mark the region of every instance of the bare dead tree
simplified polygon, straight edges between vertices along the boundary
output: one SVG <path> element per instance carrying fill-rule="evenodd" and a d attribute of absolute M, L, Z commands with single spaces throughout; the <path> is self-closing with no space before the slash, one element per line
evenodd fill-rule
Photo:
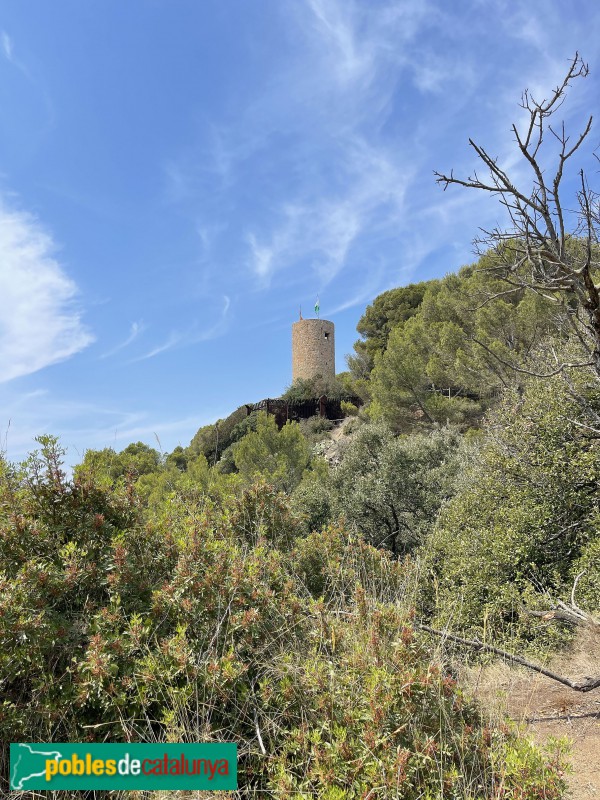
<path fill-rule="evenodd" d="M 497 197 L 508 213 L 510 222 L 507 229 L 482 230 L 482 236 L 475 241 L 479 252 L 493 248 L 497 256 L 493 270 L 515 291 L 529 289 L 561 305 L 578 332 L 578 337 L 586 352 L 582 362 L 559 364 L 556 371 L 579 366 L 591 366 L 600 380 L 600 285 L 598 274 L 600 263 L 598 240 L 600 229 L 600 212 L 599 195 L 591 189 L 584 171 L 579 169 L 575 209 L 565 205 L 561 193 L 566 171 L 592 129 L 592 116 L 574 140 L 566 133 L 564 122 L 554 127 L 551 122 L 562 105 L 573 80 L 587 77 L 589 69 L 577 52 L 561 84 L 554 89 L 549 99 L 537 101 L 527 89 L 522 95 L 521 106 L 528 114 L 528 122 L 521 132 L 514 123 L 512 129 L 518 150 L 531 172 L 531 184 L 527 190 L 521 189 L 508 173 L 486 149 L 469 138 L 469 142 L 488 174 L 483 178 L 476 172 L 465 179 L 435 171 L 436 181 L 446 190 L 451 184 L 488 192 Z M 556 147 L 552 171 L 547 170 L 545 157 L 549 144 Z"/>

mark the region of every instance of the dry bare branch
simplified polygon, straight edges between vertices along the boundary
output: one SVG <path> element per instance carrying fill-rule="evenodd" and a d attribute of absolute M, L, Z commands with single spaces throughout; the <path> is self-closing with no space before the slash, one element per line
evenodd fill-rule
<path fill-rule="evenodd" d="M 594 678 L 586 676 L 584 681 L 576 682 L 557 674 L 552 671 L 531 662 L 523 658 L 496 647 L 484 643 L 476 639 L 466 639 L 431 627 L 423 624 L 419 624 L 414 627 L 449 641 L 466 646 L 477 651 L 491 652 L 507 660 L 537 672 L 576 691 L 587 692 L 600 687 L 600 677 Z"/>
<path fill-rule="evenodd" d="M 457 177 L 452 169 L 449 173 L 435 172 L 436 181 L 446 190 L 451 184 L 479 190 L 495 195 L 507 212 L 510 223 L 507 229 L 482 230 L 482 236 L 475 241 L 478 252 L 493 248 L 498 262 L 491 269 L 511 286 L 536 292 L 547 299 L 563 303 L 566 313 L 583 323 L 583 336 L 596 377 L 600 380 L 600 285 L 596 276 L 600 266 L 600 206 L 597 194 L 590 187 L 583 170 L 579 170 L 580 189 L 577 193 L 577 208 L 565 204 L 560 194 L 567 166 L 589 136 L 592 126 L 592 116 L 588 118 L 580 133 L 571 141 L 563 123 L 553 126 L 549 123 L 562 105 L 573 82 L 588 75 L 590 69 L 577 52 L 570 63 L 564 78 L 547 99 L 538 101 L 526 90 L 521 97 L 521 106 L 530 116 L 522 133 L 515 123 L 512 129 L 518 151 L 530 169 L 531 181 L 528 189 L 521 188 L 486 148 L 469 138 L 469 143 L 486 170 L 487 176 L 474 172 L 466 178 Z M 559 145 L 554 154 L 554 168 L 548 170 L 547 143 Z M 521 372 L 515 365 L 504 364 Z"/>

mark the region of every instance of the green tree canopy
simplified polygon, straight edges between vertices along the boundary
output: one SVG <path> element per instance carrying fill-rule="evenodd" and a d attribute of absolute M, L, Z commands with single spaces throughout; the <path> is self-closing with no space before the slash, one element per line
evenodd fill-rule
<path fill-rule="evenodd" d="M 265 412 L 258 412 L 255 430 L 248 433 L 234 445 L 233 452 L 235 465 L 243 479 L 250 482 L 262 477 L 276 487 L 289 492 L 300 482 L 303 472 L 310 462 L 310 449 L 297 423 L 287 422 L 279 431 L 273 416 L 269 415 Z"/>
<path fill-rule="evenodd" d="M 429 281 L 396 288 L 386 291 L 376 297 L 372 304 L 368 306 L 358 323 L 357 330 L 362 338 L 354 344 L 355 356 L 348 356 L 348 364 L 355 378 L 364 378 L 374 365 L 375 357 L 386 349 L 388 338 L 393 328 L 407 321 L 416 313 L 423 299 L 426 289 L 438 281 Z"/>
<path fill-rule="evenodd" d="M 385 424 L 364 425 L 349 445 L 339 466 L 331 472 L 330 486 L 335 500 L 335 508 L 373 545 L 391 550 L 394 555 L 406 554 L 414 549 L 433 522 L 441 503 L 450 494 L 458 465 L 457 450 L 459 441 L 457 432 L 447 429 L 409 436 L 396 436 Z"/>
<path fill-rule="evenodd" d="M 442 510 L 432 537 L 425 542 L 424 559 L 435 582 L 423 586 L 426 593 L 437 585 L 437 614 L 445 623 L 451 619 L 454 626 L 501 636 L 505 627 L 517 622 L 530 630 L 532 621 L 521 613 L 526 601 L 548 605 L 549 599 L 568 595 L 574 574 L 589 548 L 598 548 L 599 518 L 597 500 L 600 483 L 600 450 L 594 427 L 600 407 L 600 398 L 590 375 L 591 386 L 582 375 L 567 385 L 559 375 L 551 379 L 531 379 L 523 392 L 511 389 L 490 419 L 488 430 L 480 456 L 462 478 L 459 491 Z M 579 589 L 594 611 L 600 607 L 597 555 L 586 560 L 596 567 L 581 579 Z M 587 394 L 587 408 L 572 393 L 575 386 L 579 395 Z"/>
<path fill-rule="evenodd" d="M 114 481 L 121 477 L 128 475 L 134 479 L 161 470 L 163 459 L 160 453 L 155 449 L 142 442 L 137 442 L 126 446 L 122 451 L 118 452 L 111 448 L 105 448 L 101 450 L 87 450 L 81 464 L 76 467 L 76 471 L 93 472 L 98 476 L 102 475 Z"/>
<path fill-rule="evenodd" d="M 477 416 L 495 396 L 508 386 L 518 384 L 523 376 L 511 366 L 526 367 L 531 354 L 551 335 L 559 335 L 551 303 L 535 293 L 521 289 L 509 290 L 491 271 L 496 254 L 491 253 L 481 258 L 479 262 L 428 286 L 417 312 L 404 323 L 394 327 L 389 335 L 387 350 L 377 355 L 371 381 L 374 417 L 380 416 L 396 427 L 400 427 L 412 418 L 406 411 L 413 411 L 412 420 L 463 422 Z"/>
<path fill-rule="evenodd" d="M 224 419 L 219 419 L 215 423 L 203 426 L 195 434 L 187 450 L 187 456 L 193 459 L 200 454 L 204 455 L 210 464 L 216 463 L 227 448 L 246 433 L 248 410 L 246 406 L 241 406 Z"/>
<path fill-rule="evenodd" d="M 307 379 L 301 378 L 296 379 L 283 393 L 282 398 L 288 400 L 311 400 L 325 395 L 329 398 L 335 399 L 344 398 L 353 393 L 349 391 L 348 385 L 337 377 L 331 378 L 326 378 L 319 374 Z"/>

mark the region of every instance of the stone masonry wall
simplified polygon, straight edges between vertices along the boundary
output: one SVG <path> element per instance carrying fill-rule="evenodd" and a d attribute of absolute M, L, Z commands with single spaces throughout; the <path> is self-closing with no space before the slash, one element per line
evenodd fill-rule
<path fill-rule="evenodd" d="M 319 374 L 326 378 L 335 378 L 335 355 L 334 324 L 330 321 L 318 319 L 303 319 L 294 323 L 292 327 L 292 381 L 296 381 L 298 378 L 309 379 Z"/>

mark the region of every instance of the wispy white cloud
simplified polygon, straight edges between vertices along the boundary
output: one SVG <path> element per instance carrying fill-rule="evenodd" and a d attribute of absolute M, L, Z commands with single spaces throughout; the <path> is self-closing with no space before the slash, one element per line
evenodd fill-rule
<path fill-rule="evenodd" d="M 87 347 L 94 338 L 82 321 L 81 312 L 76 303 L 78 292 L 76 285 L 54 256 L 56 247 L 51 235 L 44 230 L 37 219 L 25 212 L 12 209 L 0 200 L 0 326 L 0 383 L 29 374 L 66 359 Z"/>
<path fill-rule="evenodd" d="M 28 80 L 32 80 L 30 73 L 25 64 L 21 60 L 16 57 L 15 52 L 14 44 L 12 39 L 6 31 L 2 30 L 0 39 L 1 41 L 2 51 L 6 60 L 21 72 Z"/>
<path fill-rule="evenodd" d="M 312 56 L 316 58 L 321 69 L 314 69 L 314 84 L 321 83 L 321 89 L 329 93 L 333 90 L 348 100 L 355 99 L 357 110 L 367 94 L 373 102 L 377 97 L 387 100 L 394 90 L 403 70 L 412 70 L 417 63 L 428 68 L 430 55 L 422 39 L 415 48 L 422 29 L 434 26 L 441 16 L 435 6 L 426 0 L 419 3 L 382 3 L 375 6 L 350 0 L 307 0 L 306 4 L 299 4 L 298 14 L 299 22 L 305 33 Z M 374 107 L 371 102 L 365 113 L 373 113 Z M 384 70 L 387 80 L 381 80 Z"/>
<path fill-rule="evenodd" d="M 144 360 L 152 358 L 171 349 L 180 343 L 186 335 L 180 332 L 174 331 L 169 334 L 167 339 L 162 343 L 141 356 L 132 360 L 137 361 Z"/>
<path fill-rule="evenodd" d="M 331 56 L 331 62 L 337 80 L 345 84 L 368 80 L 372 77 L 374 70 L 374 54 L 368 42 L 361 44 L 356 36 L 356 5 L 352 2 L 347 2 L 343 6 L 335 0 L 308 0 L 307 4 L 313 15 L 313 24 L 318 33 L 324 40 L 326 48 Z"/>
<path fill-rule="evenodd" d="M 215 324 L 210 327 L 199 332 L 192 333 L 190 337 L 190 343 L 199 343 L 213 340 L 222 336 L 226 333 L 229 324 L 228 313 L 231 306 L 231 298 L 227 295 L 223 295 L 222 300 L 223 304 L 219 318 Z"/>
<path fill-rule="evenodd" d="M 9 36 L 6 31 L 2 31 L 2 48 L 5 56 L 11 63 L 13 59 L 13 50 L 11 38 Z"/>
<path fill-rule="evenodd" d="M 259 287 L 268 288 L 276 274 L 303 266 L 320 290 L 346 270 L 355 268 L 368 243 L 399 247 L 407 211 L 407 194 L 412 190 L 411 202 L 421 191 L 421 185 L 411 185 L 422 161 L 426 131 L 415 129 L 408 140 L 392 145 L 382 131 L 394 109 L 394 96 L 404 82 L 423 92 L 441 91 L 449 81 L 474 79 L 455 57 L 445 58 L 423 47 L 421 34 L 426 27 L 441 23 L 440 14 L 427 3 L 417 4 L 380 3 L 376 8 L 349 0 L 311 0 L 294 6 L 294 16 L 305 39 L 303 59 L 293 63 L 259 103 L 248 111 L 249 121 L 243 131 L 259 128 L 258 120 L 272 119 L 292 136 L 311 143 L 298 148 L 294 180 L 289 182 L 268 218 L 246 231 L 249 266 Z M 293 111 L 296 106 L 306 113 L 300 118 Z"/>
<path fill-rule="evenodd" d="M 229 296 L 223 294 L 222 301 L 222 307 L 217 322 L 207 328 L 199 330 L 197 323 L 195 323 L 187 329 L 183 331 L 176 330 L 171 332 L 165 341 L 137 358 L 133 359 L 134 362 L 146 360 L 178 347 L 186 346 L 197 343 L 213 340 L 224 334 L 227 329 L 227 317 L 231 304 L 231 300 Z"/>
<path fill-rule="evenodd" d="M 290 56 L 271 71 L 267 84 L 249 95 L 236 111 L 235 126 L 221 120 L 206 122 L 203 139 L 165 163 L 167 199 L 192 206 L 208 193 L 227 210 L 238 204 L 249 179 L 257 184 L 258 208 L 250 207 L 242 226 L 242 261 L 254 288 L 268 289 L 274 277 L 302 269 L 320 291 L 351 265 L 351 259 L 367 239 L 397 238 L 398 218 L 415 164 L 406 148 L 391 149 L 379 135 L 391 112 L 394 97 L 403 77 L 415 86 L 416 60 L 432 64 L 423 91 L 440 90 L 454 73 L 446 63 L 414 49 L 420 31 L 437 16 L 427 2 L 416 4 L 381 3 L 374 7 L 352 0 L 309 0 L 282 4 L 282 20 L 297 32 Z M 217 269 L 219 239 L 226 232 L 230 242 L 236 233 L 225 225 L 210 238 L 211 250 L 203 277 L 206 288 L 222 278 Z M 203 218 L 202 229 L 214 229 L 213 218 Z M 208 254 L 207 238 L 200 232 L 204 255 Z M 263 182 L 269 189 L 262 194 L 258 186 Z M 163 345 L 174 346 L 179 343 L 167 340 Z M 243 190 L 233 195 L 237 185 Z"/>
<path fill-rule="evenodd" d="M 336 192 L 326 191 L 315 197 L 307 191 L 292 202 L 285 204 L 280 214 L 281 222 L 261 239 L 254 230 L 247 234 L 251 268 L 263 285 L 267 285 L 275 272 L 294 267 L 303 260 L 310 259 L 314 277 L 321 288 L 331 282 L 344 267 L 349 253 L 356 239 L 368 229 L 370 235 L 384 229 L 390 230 L 397 225 L 398 216 L 402 210 L 410 169 L 381 148 L 373 148 L 363 138 L 354 137 L 342 143 L 343 149 L 340 154 L 339 175 L 343 188 Z"/>
<path fill-rule="evenodd" d="M 328 317 L 333 317 L 342 312 L 357 306 L 363 306 L 373 298 L 381 288 L 381 283 L 385 273 L 385 264 L 381 263 L 374 265 L 368 270 L 366 278 L 360 287 L 356 292 L 326 311 Z"/>
<path fill-rule="evenodd" d="M 102 359 L 107 358 L 114 355 L 127 347 L 138 338 L 138 337 L 146 328 L 142 320 L 138 322 L 133 322 L 130 328 L 130 332 L 126 339 L 119 343 L 108 351 L 104 353 L 99 357 Z"/>
<path fill-rule="evenodd" d="M 182 441 L 187 444 L 199 426 L 227 413 L 227 409 L 213 409 L 203 416 L 193 415 L 183 415 L 170 419 L 146 408 L 138 408 L 134 411 L 111 404 L 105 405 L 57 396 L 44 388 L 23 394 L 15 392 L 9 384 L 0 388 L 0 452 L 5 452 L 10 461 L 19 461 L 37 447 L 34 437 L 47 433 L 59 435 L 61 444 L 68 449 L 66 464 L 72 465 L 82 459 L 87 448 L 99 448 L 112 447 L 117 450 L 136 440 L 142 440 L 155 447 L 159 438 L 163 448 L 168 450 Z"/>
<path fill-rule="evenodd" d="M 361 228 L 360 213 L 360 198 L 336 201 L 323 198 L 320 202 L 288 205 L 283 209 L 283 221 L 279 227 L 269 233 L 267 242 L 260 244 L 254 232 L 248 234 L 253 270 L 263 285 L 267 285 L 275 272 L 297 265 L 300 260 L 312 255 L 315 261 L 314 270 L 322 286 L 328 283 L 343 266 L 347 253 Z"/>
<path fill-rule="evenodd" d="M 272 274 L 274 259 L 279 258 L 287 249 L 291 240 L 291 235 L 289 230 L 272 235 L 269 244 L 260 244 L 257 240 L 256 235 L 252 232 L 247 233 L 247 240 L 251 253 L 251 264 L 252 268 L 259 278 L 265 280 Z"/>
<path fill-rule="evenodd" d="M 276 291 L 277 287 L 312 283 L 316 292 L 329 286 L 335 309 L 349 308 L 354 299 L 401 281 L 421 278 L 420 271 L 451 270 L 473 257 L 470 243 L 479 228 L 506 222 L 495 199 L 456 189 L 444 195 L 434 183 L 433 169 L 469 173 L 477 162 L 465 141 L 471 135 L 514 172 L 516 181 L 529 181 L 526 166 L 517 162 L 509 125 L 518 115 L 517 101 L 524 87 L 547 92 L 564 73 L 571 32 L 561 43 L 563 11 L 555 0 L 543 0 L 544 24 L 536 11 L 499 0 L 490 5 L 474 2 L 460 12 L 437 0 L 409 3 L 357 0 L 281 0 L 281 24 L 293 26 L 292 46 L 270 70 L 269 77 L 236 106 L 235 124 L 212 120 L 201 145 L 176 159 L 172 180 L 175 196 L 198 199 L 209 185 L 234 215 L 250 184 L 255 187 L 257 203 L 245 209 L 244 222 L 238 227 L 245 277 L 254 289 Z M 371 281 L 372 259 L 382 257 L 385 263 L 378 286 Z M 496 43 L 489 31 L 495 25 L 504 37 Z M 514 44 L 514 59 L 504 56 Z M 207 271 L 217 263 L 210 254 Z M 231 240 L 237 233 L 224 227 Z"/>

